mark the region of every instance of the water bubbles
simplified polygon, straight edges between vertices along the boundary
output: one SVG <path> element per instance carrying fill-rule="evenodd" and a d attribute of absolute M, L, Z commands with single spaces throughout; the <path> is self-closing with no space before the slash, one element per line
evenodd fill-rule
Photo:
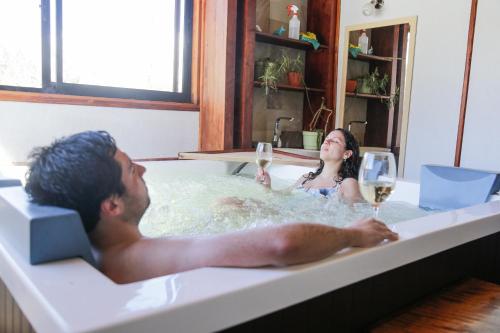
<path fill-rule="evenodd" d="M 371 206 L 365 203 L 357 203 L 353 205 L 347 205 L 337 195 L 329 198 L 316 197 L 297 189 L 278 193 L 266 189 L 249 178 L 226 175 L 177 175 L 166 176 L 147 179 L 152 204 L 140 224 L 140 231 L 148 237 L 215 234 L 264 226 L 295 222 L 308 222 L 321 223 L 341 227 L 360 219 L 372 216 Z M 381 212 L 380 219 L 389 224 L 426 215 L 425 211 L 406 203 L 386 202 Z M 286 188 L 290 186 L 289 182 L 273 178 L 273 188 Z"/>

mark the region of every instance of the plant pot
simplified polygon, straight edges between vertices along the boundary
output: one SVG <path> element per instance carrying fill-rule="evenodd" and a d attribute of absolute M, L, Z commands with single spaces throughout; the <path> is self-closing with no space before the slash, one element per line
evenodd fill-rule
<path fill-rule="evenodd" d="M 357 80 L 347 80 L 346 85 L 346 92 L 353 93 L 356 91 L 357 84 Z"/>
<path fill-rule="evenodd" d="M 322 142 L 323 132 L 321 131 L 304 131 L 302 132 L 303 136 L 303 141 L 304 149 L 315 150 L 319 150 L 320 147 Z"/>
<path fill-rule="evenodd" d="M 302 76 L 300 72 L 289 72 L 287 73 L 288 77 L 288 81 L 289 85 L 296 87 L 300 87 L 301 85 L 301 80 Z"/>
<path fill-rule="evenodd" d="M 265 75 L 264 74 L 266 63 L 266 61 L 261 59 L 256 61 L 255 60 L 254 73 L 254 79 L 255 81 L 259 81 L 261 76 Z"/>
<path fill-rule="evenodd" d="M 371 94 L 373 93 L 372 89 L 369 84 L 369 81 L 364 79 L 360 79 L 357 83 L 357 93 L 362 94 Z"/>

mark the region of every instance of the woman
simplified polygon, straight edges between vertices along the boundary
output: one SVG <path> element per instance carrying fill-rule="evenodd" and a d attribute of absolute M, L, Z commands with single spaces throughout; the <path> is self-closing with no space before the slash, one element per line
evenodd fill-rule
<path fill-rule="evenodd" d="M 328 134 L 321 147 L 320 154 L 320 167 L 314 172 L 310 172 L 304 175 L 295 183 L 294 188 L 303 190 L 314 195 L 319 195 L 329 197 L 337 193 L 347 202 L 357 202 L 363 200 L 359 189 L 357 179 L 360 161 L 359 152 L 359 146 L 354 137 L 349 131 L 341 128 L 337 128 Z M 271 188 L 271 180 L 269 174 L 260 167 L 257 172 L 256 180 L 267 187 Z"/>

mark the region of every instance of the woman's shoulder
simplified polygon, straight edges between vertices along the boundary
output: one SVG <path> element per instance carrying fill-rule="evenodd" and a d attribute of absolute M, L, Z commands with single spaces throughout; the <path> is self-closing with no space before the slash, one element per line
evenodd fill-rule
<path fill-rule="evenodd" d="M 343 191 L 353 189 L 357 189 L 359 186 L 358 181 L 354 178 L 350 177 L 342 180 L 341 185 L 341 187 Z"/>
<path fill-rule="evenodd" d="M 362 202 L 363 198 L 360 192 L 359 185 L 358 181 L 354 178 L 350 177 L 345 179 L 342 182 L 340 191 L 347 202 Z"/>
<path fill-rule="evenodd" d="M 350 178 L 346 178 L 342 180 L 342 184 L 348 185 L 352 184 L 353 185 L 358 185 L 358 181 L 354 178 L 352 177 L 348 177 Z"/>

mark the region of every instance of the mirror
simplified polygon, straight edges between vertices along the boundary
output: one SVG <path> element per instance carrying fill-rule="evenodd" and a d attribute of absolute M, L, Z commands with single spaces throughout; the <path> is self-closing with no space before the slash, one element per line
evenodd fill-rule
<path fill-rule="evenodd" d="M 336 127 L 350 129 L 358 141 L 362 151 L 390 151 L 394 153 L 398 164 L 398 176 L 402 177 L 403 173 L 411 86 L 416 29 L 416 17 L 412 17 L 393 20 L 346 27 L 346 33 L 344 43 L 342 79 L 339 97 L 340 101 L 339 110 L 336 121 Z"/>

